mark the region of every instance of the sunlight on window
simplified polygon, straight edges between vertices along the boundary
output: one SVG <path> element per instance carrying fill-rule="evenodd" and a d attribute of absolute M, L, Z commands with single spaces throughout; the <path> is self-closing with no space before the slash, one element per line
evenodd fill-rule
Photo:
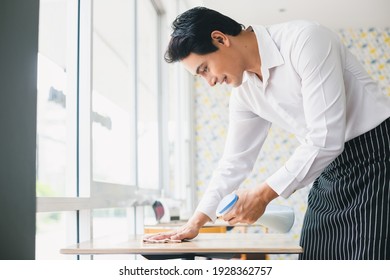
<path fill-rule="evenodd" d="M 134 75 L 134 60 L 132 56 L 134 27 L 132 14 L 134 1 L 130 0 L 122 1 L 110 1 L 94 0 L 93 4 L 92 69 L 92 111 L 93 173 L 93 180 L 116 184 L 135 185 L 134 139 L 132 127 L 132 123 L 135 116 L 134 111 L 134 86 L 131 79 Z"/>
<path fill-rule="evenodd" d="M 69 164 L 69 155 L 77 153 L 69 144 L 70 135 L 76 135 L 76 122 L 70 121 L 69 82 L 74 72 L 69 67 L 69 37 L 71 33 L 69 28 L 70 8 L 70 1 L 64 0 L 41 0 L 39 16 L 39 41 L 37 89 L 37 131 L 36 176 L 37 180 L 36 187 L 36 197 L 73 197 L 76 193 L 76 183 L 69 180 L 69 172 L 77 163 Z M 70 237 L 75 240 L 76 231 L 72 231 L 67 228 L 66 218 L 70 212 L 36 213 L 36 259 L 60 259 L 65 258 L 59 252 L 60 248 L 65 246 Z"/>
<path fill-rule="evenodd" d="M 37 216 L 36 243 L 36 259 L 40 260 L 45 259 L 49 260 L 64 259 L 68 259 L 70 258 L 59 253 L 60 248 L 66 247 L 68 235 L 69 230 L 67 230 L 67 215 L 71 215 L 75 213 L 67 212 L 49 212 L 47 213 L 38 213 Z M 73 235 L 76 235 L 76 231 L 74 231 Z"/>
<path fill-rule="evenodd" d="M 94 92 L 92 120 L 93 118 L 93 148 L 94 152 L 93 163 L 93 177 L 95 181 L 130 185 L 134 183 L 130 170 L 132 165 L 131 150 L 131 133 L 129 126 L 131 119 L 130 113 L 115 104 L 111 100 L 96 92 Z"/>
<path fill-rule="evenodd" d="M 77 235 L 80 240 L 109 236 L 131 234 L 136 228 L 139 233 L 143 228 L 144 208 L 137 213 L 133 203 L 146 193 L 150 201 L 160 194 L 159 189 L 164 188 L 173 192 L 177 183 L 178 168 L 177 133 L 177 100 L 176 91 L 177 81 L 162 81 L 163 73 L 174 76 L 161 65 L 163 60 L 161 42 L 166 30 L 162 25 L 164 8 L 149 0 L 94 0 L 90 1 L 64 0 L 40 0 L 38 72 L 37 176 L 36 191 L 38 198 L 36 244 L 36 259 L 59 259 L 70 258 L 59 253 L 60 249 L 75 243 Z M 92 199 L 94 209 L 89 209 Z M 164 89 L 166 83 L 170 89 Z"/>
<path fill-rule="evenodd" d="M 150 1 L 138 1 L 138 11 L 137 24 L 138 30 L 137 34 L 138 72 L 138 130 L 138 180 L 140 188 L 153 189 L 159 189 L 159 184 L 159 113 L 158 104 L 159 100 L 158 91 L 158 42 L 158 14 Z"/>
<path fill-rule="evenodd" d="M 65 188 L 66 166 L 66 135 L 67 131 L 66 120 L 66 74 L 63 68 L 42 54 L 38 54 L 38 80 L 37 141 L 37 196 L 41 196 L 45 197 L 52 196 L 65 196 L 66 192 Z"/>

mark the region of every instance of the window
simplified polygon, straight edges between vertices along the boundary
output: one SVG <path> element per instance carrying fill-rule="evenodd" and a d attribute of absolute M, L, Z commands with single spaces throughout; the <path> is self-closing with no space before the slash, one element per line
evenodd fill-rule
<path fill-rule="evenodd" d="M 188 125 L 189 117 L 183 117 L 183 112 L 188 112 L 183 106 L 183 98 L 176 97 L 187 93 L 177 88 L 180 70 L 175 66 L 163 71 L 163 60 L 162 39 L 168 35 L 168 26 L 162 3 L 169 3 L 168 7 L 176 12 L 175 6 L 171 1 L 131 0 L 40 0 L 38 87 L 37 184 L 37 212 L 36 257 L 40 259 L 69 258 L 58 253 L 62 247 L 79 242 L 108 235 L 143 233 L 144 212 L 151 214 L 148 203 L 161 196 L 161 190 L 167 190 L 170 196 L 183 202 L 187 199 L 188 179 L 188 156 L 181 153 L 188 153 L 188 134 L 184 135 L 177 127 L 184 124 Z M 137 206 L 140 202 L 147 206 Z"/>
<path fill-rule="evenodd" d="M 93 181 L 131 186 L 136 184 L 134 139 L 135 106 L 134 67 L 135 63 L 134 54 L 134 0 L 114 0 L 116 1 L 95 0 L 91 3 L 93 7 L 92 44 L 92 113 Z"/>
<path fill-rule="evenodd" d="M 69 188 L 67 184 L 75 184 L 74 164 L 76 151 L 72 137 L 76 135 L 76 117 L 74 113 L 75 109 L 72 105 L 72 84 L 76 76 L 75 68 L 72 64 L 72 41 L 68 34 L 73 33 L 76 37 L 75 30 L 70 23 L 72 8 L 67 0 L 41 0 L 40 7 L 39 45 L 38 64 L 38 76 L 37 87 L 38 91 L 37 130 L 37 194 L 42 197 L 75 196 L 75 189 Z"/>
<path fill-rule="evenodd" d="M 160 156 L 159 144 L 160 134 L 160 125 L 159 121 L 160 117 L 159 104 L 160 92 L 158 91 L 159 87 L 159 79 L 158 75 L 159 67 L 158 59 L 159 49 L 158 41 L 159 37 L 159 17 L 157 12 L 151 1 L 137 1 L 137 48 L 137 115 L 138 169 L 138 183 L 141 188 L 152 189 L 158 189 L 160 180 L 159 162 Z"/>
<path fill-rule="evenodd" d="M 76 231 L 74 230 L 69 234 L 68 226 L 69 228 L 68 222 L 76 218 L 76 211 L 63 211 L 61 212 L 46 212 L 38 213 L 36 218 L 37 222 L 36 245 L 36 259 L 66 259 L 66 256 L 59 254 L 59 248 L 67 247 L 68 239 L 75 240 L 76 235 Z"/>
<path fill-rule="evenodd" d="M 77 76 L 76 68 L 77 56 L 77 22 L 72 21 L 77 13 L 77 6 L 72 1 L 62 0 L 40 0 L 39 32 L 37 96 L 37 122 L 36 195 L 41 199 L 53 199 L 57 197 L 68 199 L 77 195 L 76 173 L 76 136 L 77 132 L 76 99 L 75 91 Z M 66 257 L 59 254 L 59 248 L 69 243 L 76 242 L 77 238 L 76 225 L 76 211 L 59 211 L 54 208 L 37 213 L 36 226 L 36 259 L 65 259 Z M 38 203 L 38 208 L 42 207 Z"/>

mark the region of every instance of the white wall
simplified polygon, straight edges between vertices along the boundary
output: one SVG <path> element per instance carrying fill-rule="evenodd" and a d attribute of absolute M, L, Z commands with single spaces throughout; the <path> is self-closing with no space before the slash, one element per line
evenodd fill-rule
<path fill-rule="evenodd" d="M 208 7 L 219 11 L 228 15 L 244 25 L 255 24 L 262 24 L 266 25 L 296 19 L 307 19 L 317 21 L 333 29 L 348 28 L 375 27 L 383 27 L 390 26 L 390 1 L 386 0 L 271 0 L 242 0 L 238 1 L 234 0 L 203 0 L 203 4 Z"/>

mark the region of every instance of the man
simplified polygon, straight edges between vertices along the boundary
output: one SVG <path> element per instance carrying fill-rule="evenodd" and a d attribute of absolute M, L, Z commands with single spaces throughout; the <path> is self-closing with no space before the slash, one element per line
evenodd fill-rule
<path fill-rule="evenodd" d="M 228 135 L 223 156 L 197 209 L 186 225 L 174 232 L 152 236 L 151 239 L 170 238 L 175 240 L 195 238 L 205 223 L 216 219 L 215 211 L 220 199 L 235 190 L 239 198 L 234 208 L 221 218 L 230 224 L 255 222 L 264 212 L 267 205 L 278 196 L 287 198 L 297 190 L 314 182 L 309 195 L 308 205 L 301 236 L 301 244 L 304 249 L 301 259 L 390 259 L 390 117 L 390 101 L 370 78 L 359 63 L 342 44 L 336 34 L 314 22 L 296 21 L 270 26 L 252 26 L 246 29 L 231 18 L 209 9 L 198 7 L 189 10 L 176 18 L 165 59 L 169 62 L 180 61 L 192 74 L 201 76 L 212 86 L 218 83 L 225 83 L 234 87 L 229 104 L 230 113 Z M 286 164 L 255 189 L 236 189 L 251 171 L 272 122 L 296 135 L 300 144 Z"/>

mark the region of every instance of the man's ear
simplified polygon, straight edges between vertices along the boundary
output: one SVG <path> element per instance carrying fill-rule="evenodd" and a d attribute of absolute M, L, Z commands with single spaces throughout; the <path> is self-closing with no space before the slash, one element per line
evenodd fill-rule
<path fill-rule="evenodd" d="M 213 42 L 216 46 L 223 45 L 228 46 L 230 45 L 230 41 L 227 35 L 226 35 L 222 32 L 216 30 L 211 33 L 211 37 L 213 41 Z"/>

